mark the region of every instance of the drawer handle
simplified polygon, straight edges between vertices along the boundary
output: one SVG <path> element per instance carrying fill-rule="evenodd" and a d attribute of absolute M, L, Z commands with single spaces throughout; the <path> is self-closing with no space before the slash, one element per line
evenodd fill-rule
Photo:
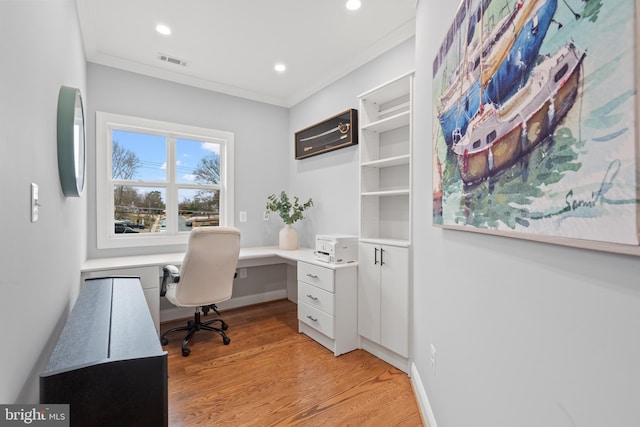
<path fill-rule="evenodd" d="M 310 315 L 305 316 L 312 321 L 315 322 L 317 322 L 318 319 L 316 318 L 314 318 Z"/>
<path fill-rule="evenodd" d="M 313 295 L 309 294 L 308 293 L 307 297 L 315 301 L 318 300 L 318 297 L 314 297 Z"/>
<path fill-rule="evenodd" d="M 314 275 L 310 273 L 307 273 L 307 276 L 314 279 L 316 279 L 319 277 L 316 275 Z"/>

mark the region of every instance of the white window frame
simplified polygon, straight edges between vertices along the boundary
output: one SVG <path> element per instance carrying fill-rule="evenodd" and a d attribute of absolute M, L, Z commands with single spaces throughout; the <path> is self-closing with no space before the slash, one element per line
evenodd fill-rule
<path fill-rule="evenodd" d="M 219 226 L 234 226 L 234 133 L 167 122 L 103 112 L 96 112 L 96 228 L 98 249 L 159 246 L 182 244 L 187 244 L 189 232 L 177 232 L 177 188 L 200 188 L 198 184 L 176 184 L 175 169 L 168 165 L 175 165 L 175 150 L 167 149 L 167 162 L 168 168 L 167 181 L 163 183 L 140 181 L 141 186 L 166 188 L 167 224 L 167 232 L 150 234 L 126 235 L 114 233 L 113 187 L 122 181 L 112 179 L 112 130 L 120 130 L 166 136 L 168 140 L 167 146 L 174 144 L 176 139 L 181 138 L 214 142 L 220 145 L 220 172 L 221 184 L 213 187 L 220 190 Z M 210 189 L 212 186 L 202 186 Z"/>

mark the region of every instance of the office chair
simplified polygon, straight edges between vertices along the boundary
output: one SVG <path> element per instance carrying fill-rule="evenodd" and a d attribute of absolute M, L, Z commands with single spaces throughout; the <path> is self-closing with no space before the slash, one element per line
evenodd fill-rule
<path fill-rule="evenodd" d="M 187 326 L 173 328 L 161 335 L 161 344 L 165 346 L 168 342 L 167 335 L 177 331 L 188 331 L 182 343 L 182 355 L 186 357 L 191 352 L 187 345 L 189 340 L 197 330 L 206 330 L 216 332 L 221 335 L 225 345 L 229 344 L 230 339 L 224 331 L 229 327 L 222 319 L 218 318 L 205 322 L 201 322 L 201 310 L 206 316 L 211 309 L 220 315 L 215 304 L 231 298 L 233 285 L 240 247 L 240 231 L 235 227 L 196 227 L 190 233 L 187 250 L 180 271 L 176 266 L 170 265 L 163 266 L 163 277 L 161 289 L 161 296 L 165 296 L 170 302 L 179 307 L 195 307 L 194 319 L 188 321 Z M 220 322 L 220 329 L 211 325 L 215 322 Z"/>

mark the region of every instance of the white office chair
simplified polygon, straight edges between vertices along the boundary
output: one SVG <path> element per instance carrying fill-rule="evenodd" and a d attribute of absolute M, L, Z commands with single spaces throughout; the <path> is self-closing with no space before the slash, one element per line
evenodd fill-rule
<path fill-rule="evenodd" d="M 240 247 L 240 232 L 237 228 L 225 227 L 199 227 L 192 230 L 189 238 L 187 251 L 180 270 L 171 264 L 163 267 L 164 274 L 161 290 L 161 296 L 165 296 L 173 304 L 180 307 L 195 307 L 194 319 L 188 321 L 187 326 L 179 327 L 168 330 L 161 336 L 161 344 L 165 346 L 168 342 L 166 335 L 176 331 L 189 331 L 182 343 L 182 356 L 189 356 L 190 350 L 187 346 L 188 342 L 195 332 L 199 330 L 214 331 L 221 335 L 226 346 L 231 341 L 224 331 L 229 327 L 222 319 L 217 318 L 206 322 L 201 322 L 201 309 L 205 317 L 211 309 L 220 315 L 215 304 L 230 299 L 236 270 Z M 215 322 L 220 322 L 220 329 L 210 325 Z"/>

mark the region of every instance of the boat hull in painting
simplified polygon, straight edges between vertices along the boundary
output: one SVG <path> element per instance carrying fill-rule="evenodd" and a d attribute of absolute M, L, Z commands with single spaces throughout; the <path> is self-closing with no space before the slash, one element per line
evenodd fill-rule
<path fill-rule="evenodd" d="M 500 109 L 489 111 L 486 116 L 472 121 L 466 136 L 453 147 L 460 176 L 465 184 L 470 185 L 484 180 L 510 167 L 516 163 L 546 139 L 552 136 L 557 126 L 564 118 L 574 104 L 577 97 L 581 75 L 581 64 L 585 53 L 579 54 L 572 46 L 566 49 L 566 54 L 574 57 L 563 56 L 563 61 L 549 69 L 545 86 L 541 87 L 542 81 L 534 76 L 521 91 L 507 104 Z M 564 76 L 557 82 L 551 81 L 567 66 Z M 527 105 L 519 105 L 524 100 L 528 100 Z M 553 61 L 555 57 L 547 61 Z"/>

